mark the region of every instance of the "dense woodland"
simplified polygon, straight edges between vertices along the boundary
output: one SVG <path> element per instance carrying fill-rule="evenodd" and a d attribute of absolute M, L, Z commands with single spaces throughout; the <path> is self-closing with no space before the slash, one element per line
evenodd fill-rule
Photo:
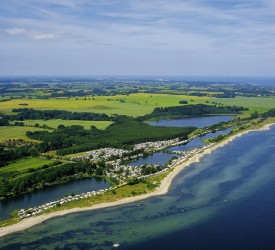
<path fill-rule="evenodd" d="M 160 118 L 182 117 L 199 116 L 205 115 L 220 114 L 238 114 L 242 111 L 248 110 L 246 108 L 234 106 L 214 106 L 202 104 L 198 104 L 196 105 L 187 105 L 183 106 L 167 107 L 157 107 L 151 114 L 147 115 L 144 117 L 145 119 Z"/>
<path fill-rule="evenodd" d="M 264 117 L 275 117 L 275 108 L 273 109 L 271 109 L 262 115 Z"/>

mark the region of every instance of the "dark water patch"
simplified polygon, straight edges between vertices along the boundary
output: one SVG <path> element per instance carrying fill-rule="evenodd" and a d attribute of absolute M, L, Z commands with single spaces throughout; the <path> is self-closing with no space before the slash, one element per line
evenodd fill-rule
<path fill-rule="evenodd" d="M 114 225 L 114 222 L 110 222 L 100 221 L 95 222 L 97 223 L 92 223 L 89 225 L 94 226 L 107 226 Z"/>
<path fill-rule="evenodd" d="M 170 249 L 191 249 L 189 250 L 198 249 L 268 249 L 274 249 L 275 241 L 274 235 L 275 229 L 275 215 L 274 210 L 275 202 L 274 195 L 270 195 L 270 190 L 275 190 L 275 181 L 266 185 L 247 199 L 230 204 L 219 212 L 215 217 L 205 223 L 203 223 L 198 226 L 192 227 L 187 230 L 181 230 L 175 233 L 165 235 L 159 238 L 142 242 L 125 249 L 163 249 L 161 250 Z"/>

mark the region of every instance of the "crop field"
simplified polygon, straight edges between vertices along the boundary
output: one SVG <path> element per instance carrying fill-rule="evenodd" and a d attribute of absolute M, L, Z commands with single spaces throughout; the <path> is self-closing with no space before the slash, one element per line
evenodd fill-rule
<path fill-rule="evenodd" d="M 275 97 L 247 97 L 225 98 L 215 98 L 166 94 L 155 94 L 139 93 L 139 94 L 107 96 L 95 96 L 91 97 L 65 98 L 37 99 L 16 99 L 0 103 L 0 113 L 8 114 L 12 114 L 12 108 L 32 108 L 42 110 L 53 110 L 55 109 L 66 110 L 74 112 L 85 112 L 104 113 L 108 115 L 117 114 L 135 117 L 145 115 L 151 113 L 155 107 L 166 107 L 179 105 L 179 101 L 184 100 L 188 101 L 189 104 L 199 104 L 209 102 L 209 103 L 213 102 L 222 103 L 226 105 L 231 105 L 242 106 L 251 108 L 250 113 L 257 111 L 260 113 L 264 112 L 271 108 L 275 107 Z M 101 128 L 105 128 L 103 124 Z"/>
<path fill-rule="evenodd" d="M 17 140 L 22 139 L 26 141 L 32 141 L 34 140 L 30 140 L 26 135 L 26 132 L 29 131 L 40 131 L 45 130 L 45 129 L 30 127 L 9 126 L 0 126 L 0 143 L 1 141 L 12 140 Z"/>
<path fill-rule="evenodd" d="M 47 159 L 40 157 L 28 157 L 30 158 L 21 159 L 4 167 L 0 168 L 0 173 L 4 173 L 12 171 L 23 171 L 28 169 L 33 168 L 33 169 L 41 167 L 44 165 L 49 164 L 54 162 L 53 160 Z"/>
<path fill-rule="evenodd" d="M 66 110 L 74 112 L 85 112 L 104 113 L 108 115 L 117 114 L 122 115 L 126 115 L 134 117 L 145 115 L 151 113 L 155 107 L 160 107 L 177 106 L 181 100 L 186 100 L 193 104 L 203 103 L 210 98 L 204 97 L 187 96 L 181 95 L 159 94 L 131 94 L 133 95 L 102 96 L 86 97 L 86 101 L 84 98 L 69 98 L 67 99 L 63 98 L 41 99 L 16 99 L 4 102 L 1 103 L 0 109 L 0 113 L 8 114 L 12 114 L 12 109 L 17 108 L 32 108 L 42 110 L 53 110 L 55 109 Z"/>
<path fill-rule="evenodd" d="M 68 120 L 54 119 L 52 120 L 25 120 L 23 121 L 25 125 L 32 126 L 36 125 L 34 124 L 38 124 L 41 126 L 46 125 L 51 128 L 56 128 L 60 125 L 68 126 L 75 125 L 80 125 L 84 127 L 84 129 L 90 129 L 91 126 L 94 126 L 99 129 L 105 129 L 110 125 L 113 123 L 109 121 L 91 121 L 73 120 Z"/>

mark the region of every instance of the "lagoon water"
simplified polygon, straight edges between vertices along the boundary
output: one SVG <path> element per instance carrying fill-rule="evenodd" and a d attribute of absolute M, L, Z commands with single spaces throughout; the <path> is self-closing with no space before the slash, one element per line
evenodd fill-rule
<path fill-rule="evenodd" d="M 99 210 L 68 215 L 60 218 L 55 218 L 25 231 L 8 236 L 0 239 L 0 249 L 112 249 L 112 244 L 118 241 L 121 245 L 120 249 L 217 249 L 274 249 L 275 243 L 275 199 L 274 195 L 275 185 L 275 125 L 270 131 L 251 132 L 218 149 L 211 154 L 203 157 L 199 163 L 195 163 L 184 170 L 174 179 L 171 187 L 166 195 L 151 198 L 131 204 Z"/>
<path fill-rule="evenodd" d="M 194 117 L 178 119 L 168 120 L 162 120 L 155 122 L 148 122 L 149 125 L 153 126 L 157 126 L 176 127 L 183 127 L 192 126 L 196 127 L 201 128 L 208 126 L 210 126 L 216 124 L 220 122 L 225 122 L 229 121 L 233 119 L 233 116 L 202 116 L 200 117 Z"/>
<path fill-rule="evenodd" d="M 1 220 L 9 218 L 9 214 L 15 210 L 18 210 L 24 208 L 32 207 L 40 205 L 63 198 L 66 195 L 71 195 L 71 193 L 80 194 L 85 192 L 94 191 L 110 187 L 110 183 L 104 179 L 100 178 L 84 178 L 80 179 L 58 185 L 45 187 L 44 189 L 36 190 L 32 192 L 28 193 L 15 197 L 5 200 L 0 201 L 0 218 Z"/>
<path fill-rule="evenodd" d="M 167 152 L 158 152 L 148 156 L 140 158 L 128 164 L 128 166 L 139 166 L 147 164 L 153 164 L 163 166 L 170 160 L 175 156 L 179 156 L 176 154 L 170 153 L 168 152 L 175 151 L 186 151 L 192 148 L 200 147 L 205 145 L 206 144 L 202 141 L 205 139 L 216 137 L 220 135 L 227 135 L 232 129 L 233 128 L 229 128 L 224 130 L 215 132 L 216 133 L 210 133 L 204 136 L 196 138 L 188 143 L 186 144 L 171 147 L 165 150 Z"/>

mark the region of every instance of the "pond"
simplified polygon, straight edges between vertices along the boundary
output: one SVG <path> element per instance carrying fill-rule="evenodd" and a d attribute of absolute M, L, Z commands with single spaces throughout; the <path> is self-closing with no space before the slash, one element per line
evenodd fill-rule
<path fill-rule="evenodd" d="M 175 156 L 179 156 L 177 154 L 173 154 L 162 152 L 158 152 L 156 153 L 155 153 L 146 157 L 142 157 L 133 162 L 129 163 L 128 166 L 139 166 L 147 164 L 151 164 L 163 166 L 170 160 Z"/>
<path fill-rule="evenodd" d="M 234 116 L 203 116 L 199 117 L 194 117 L 178 119 L 168 120 L 164 120 L 162 119 L 156 122 L 148 122 L 149 125 L 153 126 L 157 126 L 176 127 L 183 127 L 192 126 L 196 127 L 201 128 L 209 126 L 216 124 L 220 122 L 226 122 L 232 120 Z"/>
<path fill-rule="evenodd" d="M 112 185 L 104 179 L 100 178 L 84 178 L 80 179 L 58 185 L 49 186 L 42 189 L 36 190 L 19 196 L 4 200 L 0 201 L 0 218 L 1 220 L 9 218 L 9 215 L 12 211 L 36 206 L 60 199 L 66 195 L 71 195 L 72 193 L 79 194 L 91 191 L 96 191 L 102 189 L 107 188 Z"/>

